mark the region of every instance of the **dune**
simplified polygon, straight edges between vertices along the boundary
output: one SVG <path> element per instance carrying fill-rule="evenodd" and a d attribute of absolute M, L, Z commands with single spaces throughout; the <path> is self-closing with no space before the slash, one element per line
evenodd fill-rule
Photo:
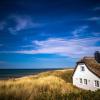
<path fill-rule="evenodd" d="M 44 72 L 41 73 L 36 75 L 32 75 L 24 77 L 11 79 L 7 80 L 1 80 L 0 83 L 0 100 L 90 100 L 85 98 L 91 98 L 91 97 L 93 94 L 96 99 L 98 98 L 99 98 L 98 95 L 100 92 L 100 91 L 94 92 L 86 91 L 78 88 L 72 85 L 72 78 L 71 78 L 73 71 L 73 69 L 66 69 L 62 70 L 59 70 Z M 91 100 L 95 100 L 95 99 L 91 99 Z"/>

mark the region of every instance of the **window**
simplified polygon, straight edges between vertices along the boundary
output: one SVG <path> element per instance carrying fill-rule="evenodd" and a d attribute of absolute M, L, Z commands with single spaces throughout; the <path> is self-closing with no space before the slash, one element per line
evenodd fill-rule
<path fill-rule="evenodd" d="M 80 83 L 82 83 L 82 78 L 80 78 Z"/>
<path fill-rule="evenodd" d="M 81 71 L 85 71 L 84 67 L 82 65 L 81 67 Z"/>
<path fill-rule="evenodd" d="M 99 81 L 95 80 L 95 86 L 98 87 L 99 87 Z"/>
<path fill-rule="evenodd" d="M 87 79 L 84 79 L 84 84 L 88 85 L 87 84 Z"/>

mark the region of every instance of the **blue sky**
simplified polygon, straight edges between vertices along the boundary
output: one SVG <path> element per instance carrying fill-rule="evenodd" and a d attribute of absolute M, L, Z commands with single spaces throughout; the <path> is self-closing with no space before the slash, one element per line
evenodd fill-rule
<path fill-rule="evenodd" d="M 100 50 L 100 1 L 98 0 L 12 0 L 14 1 L 8 0 L 0 0 L 0 68 L 32 68 L 58 68 L 75 67 L 75 63 L 80 59 L 85 56 L 93 56 L 94 52 L 98 50 L 99 52 Z"/>

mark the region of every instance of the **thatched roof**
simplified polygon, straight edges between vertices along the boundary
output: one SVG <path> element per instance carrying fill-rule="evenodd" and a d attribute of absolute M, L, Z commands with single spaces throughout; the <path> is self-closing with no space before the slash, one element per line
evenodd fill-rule
<path fill-rule="evenodd" d="M 84 63 L 90 71 L 96 75 L 100 78 L 100 63 L 99 63 L 94 59 L 96 58 L 90 57 L 85 57 L 78 62 L 77 63 L 77 64 L 82 63 Z"/>

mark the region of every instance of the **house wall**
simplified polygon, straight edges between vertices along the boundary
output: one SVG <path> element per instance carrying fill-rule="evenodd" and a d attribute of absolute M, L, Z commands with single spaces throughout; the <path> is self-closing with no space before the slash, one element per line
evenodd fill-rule
<path fill-rule="evenodd" d="M 84 88 L 83 89 L 95 91 L 95 90 L 100 89 L 100 78 L 98 77 L 94 74 L 87 68 L 85 64 L 79 64 L 77 67 L 75 72 L 74 73 L 72 79 L 73 77 L 73 85 L 74 85 L 80 88 Z M 97 87 L 95 86 L 95 82 L 93 81 L 98 80 L 99 82 L 99 87 Z M 81 71 L 81 67 L 84 66 L 85 71 Z M 84 79 L 87 79 L 87 85 L 85 84 L 84 83 Z M 82 78 L 82 83 L 80 83 L 80 78 Z"/>

